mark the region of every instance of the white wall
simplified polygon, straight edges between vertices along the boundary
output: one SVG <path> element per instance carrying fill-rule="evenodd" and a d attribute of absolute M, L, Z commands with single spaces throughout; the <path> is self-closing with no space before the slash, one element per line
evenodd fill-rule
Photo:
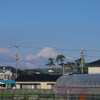
<path fill-rule="evenodd" d="M 0 73 L 0 78 L 2 81 L 3 77 L 3 73 Z"/>
<path fill-rule="evenodd" d="M 91 74 L 100 74 L 100 67 L 89 67 L 88 69 L 88 73 Z"/>
<path fill-rule="evenodd" d="M 11 77 L 12 73 L 12 72 L 8 70 L 4 73 L 10 75 Z"/>

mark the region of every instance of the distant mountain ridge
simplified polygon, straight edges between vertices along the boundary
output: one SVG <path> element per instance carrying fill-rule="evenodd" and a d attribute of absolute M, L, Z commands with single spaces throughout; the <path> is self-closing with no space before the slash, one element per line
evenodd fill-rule
<path fill-rule="evenodd" d="M 39 52 L 35 55 L 29 55 L 24 59 L 28 62 L 28 66 L 26 67 L 33 68 L 39 68 L 37 67 L 42 68 L 47 67 L 44 65 L 48 63 L 48 58 L 56 58 L 56 56 L 60 54 L 61 53 L 59 53 L 55 50 L 52 48 L 46 47 L 44 48 Z M 73 58 L 65 56 L 67 60 L 73 60 Z"/>
<path fill-rule="evenodd" d="M 44 48 L 35 54 L 28 54 L 26 57 L 22 58 L 19 59 L 18 68 L 25 69 L 32 69 L 36 68 L 34 69 L 39 68 L 46 68 L 48 67 L 44 65 L 48 63 L 48 58 L 54 58 L 61 53 L 57 52 L 55 49 L 48 47 L 46 47 Z M 12 52 L 11 53 L 9 49 L 1 48 L 0 49 L 0 65 L 2 66 L 6 65 L 7 66 L 16 66 L 16 59 L 13 53 Z M 65 56 L 68 62 L 70 59 L 71 61 L 74 59 L 66 56 Z"/>

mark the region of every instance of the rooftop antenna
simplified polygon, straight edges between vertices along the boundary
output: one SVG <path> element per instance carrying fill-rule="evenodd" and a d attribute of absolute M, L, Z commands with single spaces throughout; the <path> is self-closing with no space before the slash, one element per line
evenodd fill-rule
<path fill-rule="evenodd" d="M 81 68 L 81 73 L 83 73 L 84 61 L 84 51 L 86 51 L 82 48 L 80 51 L 81 55 L 80 59 L 81 57 L 81 61 L 80 66 Z"/>
<path fill-rule="evenodd" d="M 19 53 L 18 48 L 19 50 L 19 45 L 16 44 L 15 46 L 16 50 L 15 56 L 16 58 L 16 79 L 18 76 L 18 70 L 19 58 Z"/>

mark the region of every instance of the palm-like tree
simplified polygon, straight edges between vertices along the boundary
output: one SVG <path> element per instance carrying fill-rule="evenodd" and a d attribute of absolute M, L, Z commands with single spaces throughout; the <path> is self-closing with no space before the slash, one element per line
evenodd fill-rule
<path fill-rule="evenodd" d="M 50 58 L 48 59 L 49 61 L 50 62 L 45 65 L 47 66 L 55 66 L 54 62 L 54 58 Z"/>
<path fill-rule="evenodd" d="M 62 55 L 57 55 L 56 60 L 56 62 L 60 63 L 59 62 L 61 63 L 59 64 L 63 63 L 64 59 L 65 61 L 65 56 L 61 54 Z"/>
<path fill-rule="evenodd" d="M 62 55 L 57 55 L 56 60 L 57 63 L 59 63 L 57 64 L 61 66 L 63 71 L 63 76 L 65 73 L 65 65 L 64 60 L 65 62 L 65 56 L 61 54 Z"/>

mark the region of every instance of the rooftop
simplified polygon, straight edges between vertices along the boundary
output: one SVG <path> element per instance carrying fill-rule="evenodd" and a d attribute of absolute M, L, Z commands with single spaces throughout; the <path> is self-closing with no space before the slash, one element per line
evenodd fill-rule
<path fill-rule="evenodd" d="M 73 87 L 100 87 L 100 74 L 77 74 L 75 75 L 68 75 L 62 76 L 59 78 L 58 79 L 56 82 L 56 86 L 60 86 Z"/>
<path fill-rule="evenodd" d="M 95 60 L 97 61 L 94 61 L 88 64 L 89 67 L 100 67 L 100 60 Z"/>
<path fill-rule="evenodd" d="M 34 74 L 32 75 L 23 75 L 18 77 L 15 81 L 26 81 L 31 82 L 29 81 L 34 81 L 47 82 L 54 82 L 62 75 L 56 75 L 42 74 Z"/>

